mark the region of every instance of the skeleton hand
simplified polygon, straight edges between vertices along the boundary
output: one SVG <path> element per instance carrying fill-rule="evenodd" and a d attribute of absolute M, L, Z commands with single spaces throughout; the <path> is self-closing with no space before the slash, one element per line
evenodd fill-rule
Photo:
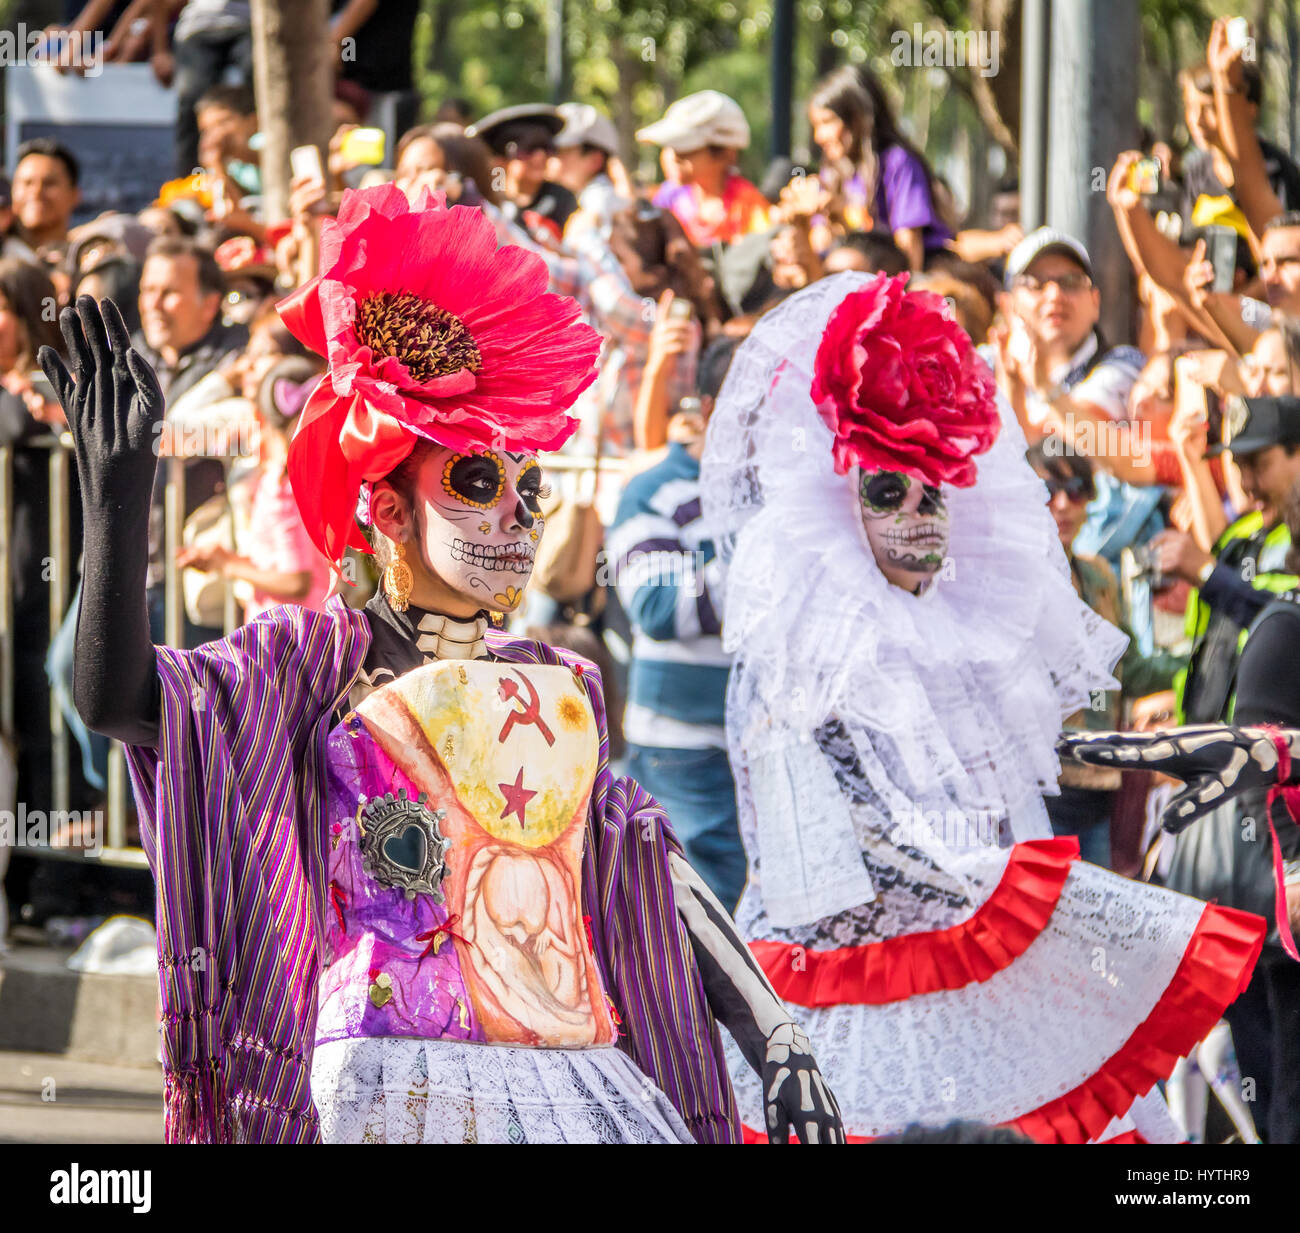
<path fill-rule="evenodd" d="M 765 1113 L 770 1143 L 787 1143 L 792 1124 L 800 1143 L 845 1143 L 845 1136 L 837 1103 L 816 1065 L 808 1038 L 798 1026 L 792 1023 L 783 1023 L 768 1036 L 761 1075 L 765 1098 Z"/>
<path fill-rule="evenodd" d="M 1198 725 L 1152 733 L 1072 733 L 1061 737 L 1056 748 L 1061 757 L 1100 766 L 1159 771 L 1183 780 L 1187 786 L 1172 798 L 1161 816 L 1164 829 L 1176 833 L 1223 802 L 1247 790 L 1272 786 L 1278 779 L 1279 755 L 1272 738 L 1261 728 L 1236 728 L 1224 725 Z M 1300 754 L 1300 731 L 1286 729 L 1283 734 L 1295 752 Z"/>

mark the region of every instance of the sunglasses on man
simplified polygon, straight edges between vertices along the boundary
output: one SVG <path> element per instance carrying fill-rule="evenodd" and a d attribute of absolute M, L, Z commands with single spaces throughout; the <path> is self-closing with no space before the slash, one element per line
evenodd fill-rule
<path fill-rule="evenodd" d="M 1075 294 L 1091 289 L 1092 281 L 1087 275 L 1080 272 L 1074 272 L 1058 276 L 1041 279 L 1027 274 L 1018 275 L 1013 281 L 1013 287 L 1036 294 L 1045 291 L 1049 285 L 1055 284 L 1063 294 Z"/>

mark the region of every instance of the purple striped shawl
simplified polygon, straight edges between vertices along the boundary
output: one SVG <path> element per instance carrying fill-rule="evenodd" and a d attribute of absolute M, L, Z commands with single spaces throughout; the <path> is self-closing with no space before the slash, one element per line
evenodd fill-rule
<path fill-rule="evenodd" d="M 145 849 L 155 876 L 165 1079 L 165 1135 L 168 1142 L 312 1142 L 320 1138 L 309 1086 L 319 968 L 315 940 L 324 917 L 324 757 L 333 714 L 362 666 L 371 636 L 367 619 L 335 597 L 323 613 L 289 606 L 273 609 L 226 638 L 188 653 L 158 648 L 162 701 L 159 746 L 128 750 Z M 668 1096 L 698 1142 L 739 1142 L 740 1123 L 714 1022 L 686 932 L 676 912 L 666 858 L 679 848 L 660 805 L 631 779 L 614 780 L 608 767 L 605 711 L 596 668 L 568 652 L 489 631 L 488 647 L 501 660 L 580 667 L 602 734 L 584 856 L 582 897 L 605 986 L 623 1021 L 619 1044 Z"/>

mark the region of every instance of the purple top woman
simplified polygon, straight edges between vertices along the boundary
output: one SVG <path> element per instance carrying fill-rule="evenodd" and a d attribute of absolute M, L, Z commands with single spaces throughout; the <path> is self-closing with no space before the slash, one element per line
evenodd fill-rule
<path fill-rule="evenodd" d="M 935 176 L 926 159 L 901 130 L 877 78 L 866 68 L 848 65 L 830 74 L 818 86 L 809 100 L 809 117 L 814 139 L 826 159 L 824 175 L 843 200 L 844 223 L 854 230 L 887 229 L 915 272 L 923 268 L 927 255 L 944 247 L 954 236 L 937 205 Z"/>

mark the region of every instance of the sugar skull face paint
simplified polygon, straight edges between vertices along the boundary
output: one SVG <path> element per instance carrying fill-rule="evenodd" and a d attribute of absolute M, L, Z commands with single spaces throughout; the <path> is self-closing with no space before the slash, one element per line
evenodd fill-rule
<path fill-rule="evenodd" d="M 487 609 L 508 612 L 518 607 L 533 566 L 543 526 L 540 510 L 543 491 L 541 468 L 532 454 L 490 450 L 477 453 L 460 453 L 441 447 L 434 449 L 419 471 L 414 496 L 422 518 L 422 545 L 429 568 L 452 589 Z"/>
<path fill-rule="evenodd" d="M 857 486 L 858 508 L 867 538 L 879 567 L 888 581 L 910 592 L 918 593 L 924 590 L 942 566 L 949 540 L 949 516 L 942 490 L 900 473 L 885 471 L 863 472 L 856 468 L 852 472 Z"/>

